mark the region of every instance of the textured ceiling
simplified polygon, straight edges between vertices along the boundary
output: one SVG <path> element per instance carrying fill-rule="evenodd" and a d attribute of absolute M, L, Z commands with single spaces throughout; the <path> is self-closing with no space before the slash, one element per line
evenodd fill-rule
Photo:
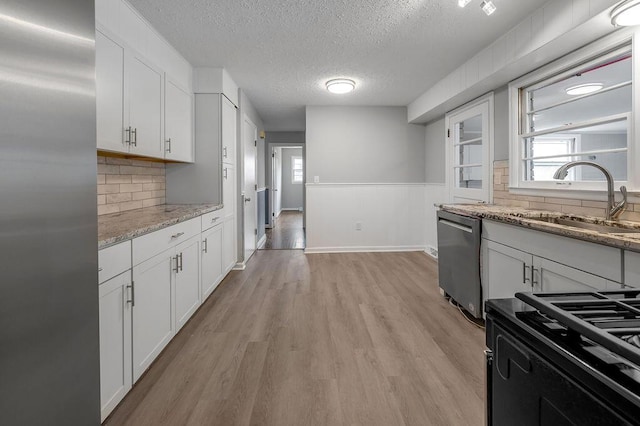
<path fill-rule="evenodd" d="M 129 0 L 193 66 L 224 67 L 245 92 L 260 114 L 267 130 L 305 130 L 304 105 L 407 105 L 443 77 L 542 5 L 547 0 L 493 0 L 499 10 L 488 18 L 480 8 L 481 0 L 474 0 L 464 9 L 459 8 L 455 0 L 159 0 Z M 352 77 L 358 84 L 356 92 L 346 95 L 332 95 L 325 90 L 324 81 L 337 77 Z"/>

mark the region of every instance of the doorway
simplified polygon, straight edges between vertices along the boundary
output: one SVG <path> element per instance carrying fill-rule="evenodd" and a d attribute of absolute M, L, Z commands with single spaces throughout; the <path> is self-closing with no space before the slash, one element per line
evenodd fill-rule
<path fill-rule="evenodd" d="M 305 180 L 303 146 L 277 146 L 272 148 L 271 156 L 272 160 L 272 189 L 271 193 L 272 201 L 272 226 L 266 229 L 266 240 L 261 249 L 305 249 L 305 236 L 303 219 L 304 203 L 304 186 Z"/>
<path fill-rule="evenodd" d="M 257 248 L 257 154 L 257 128 L 253 122 L 245 115 L 243 122 L 244 166 L 244 186 L 243 190 L 244 224 L 244 261 L 247 262 Z"/>

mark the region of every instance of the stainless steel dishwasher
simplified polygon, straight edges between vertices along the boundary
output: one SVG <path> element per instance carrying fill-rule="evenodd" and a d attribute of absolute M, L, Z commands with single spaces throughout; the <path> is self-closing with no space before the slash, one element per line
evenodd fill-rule
<path fill-rule="evenodd" d="M 480 264 L 481 220 L 478 218 L 456 214 L 439 209 L 437 216 L 439 279 L 439 284 L 446 294 L 464 308 L 476 318 L 482 318 L 482 294 Z"/>

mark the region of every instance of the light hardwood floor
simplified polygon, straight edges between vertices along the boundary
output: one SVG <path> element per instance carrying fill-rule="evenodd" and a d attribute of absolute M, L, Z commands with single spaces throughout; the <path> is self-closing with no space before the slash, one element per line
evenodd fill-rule
<path fill-rule="evenodd" d="M 275 228 L 270 229 L 266 229 L 266 241 L 262 249 L 305 249 L 305 236 L 303 226 L 303 213 L 295 211 L 284 211 L 279 215 Z"/>
<path fill-rule="evenodd" d="M 257 251 L 244 271 L 231 273 L 167 348 L 107 421 L 107 425 L 384 425 L 484 425 L 484 335 L 482 330 L 469 323 L 439 295 L 437 284 L 437 264 L 423 253 L 305 254 L 301 251 Z"/>

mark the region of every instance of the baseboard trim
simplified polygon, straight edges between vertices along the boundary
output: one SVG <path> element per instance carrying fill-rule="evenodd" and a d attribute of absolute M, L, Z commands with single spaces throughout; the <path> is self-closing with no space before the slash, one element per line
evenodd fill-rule
<path fill-rule="evenodd" d="M 245 270 L 246 268 L 246 263 L 244 262 L 238 262 L 233 266 L 232 270 L 241 271 Z"/>
<path fill-rule="evenodd" d="M 304 253 L 307 254 L 332 253 L 348 253 L 371 252 L 425 252 L 425 246 L 365 246 L 363 247 L 327 247 L 305 248 Z"/>
<path fill-rule="evenodd" d="M 438 260 L 438 249 L 432 246 L 427 246 L 424 251 L 425 251 L 425 253 L 435 260 Z"/>

